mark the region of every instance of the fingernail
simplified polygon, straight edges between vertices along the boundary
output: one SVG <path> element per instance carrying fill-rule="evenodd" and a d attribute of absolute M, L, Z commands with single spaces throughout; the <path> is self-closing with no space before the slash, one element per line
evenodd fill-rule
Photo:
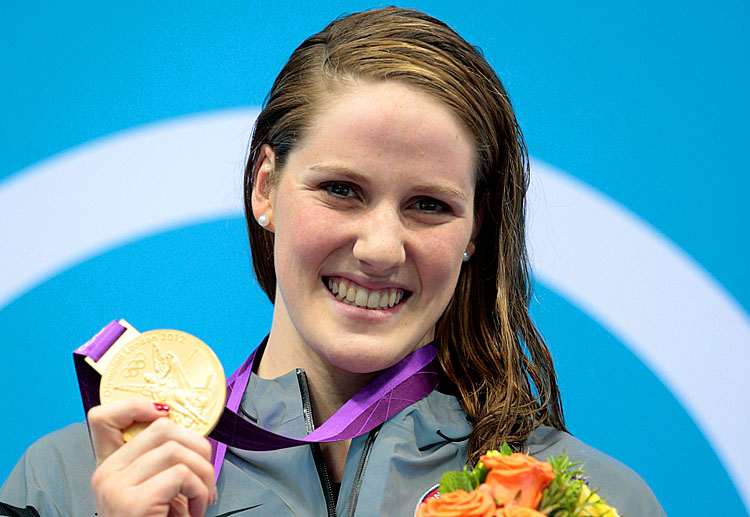
<path fill-rule="evenodd" d="M 158 403 L 154 403 L 154 406 L 157 411 L 164 412 L 169 412 L 171 407 L 165 404 Z"/>
<path fill-rule="evenodd" d="M 215 504 L 218 498 L 218 492 L 216 486 L 214 486 L 212 490 L 212 493 L 211 502 L 208 504 L 211 505 Z"/>

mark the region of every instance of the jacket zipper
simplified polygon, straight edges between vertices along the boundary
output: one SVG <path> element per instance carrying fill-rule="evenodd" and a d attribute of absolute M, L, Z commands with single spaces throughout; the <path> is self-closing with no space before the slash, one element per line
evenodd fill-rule
<path fill-rule="evenodd" d="M 313 457 L 321 483 L 326 504 L 328 517 L 336 517 L 336 506 L 334 501 L 333 492 L 326 466 L 323 460 L 321 448 L 316 442 L 309 445 L 311 446 Z M 303 404 L 303 412 L 307 433 L 313 432 L 315 428 L 312 411 L 309 388 L 304 370 L 297 368 L 296 373 L 297 377 Z"/>
<path fill-rule="evenodd" d="M 370 454 L 376 438 L 383 424 L 380 424 L 369 433 L 359 462 L 353 485 L 351 490 L 350 495 L 347 513 L 347 517 L 353 517 L 356 509 L 365 467 L 369 459 Z"/>

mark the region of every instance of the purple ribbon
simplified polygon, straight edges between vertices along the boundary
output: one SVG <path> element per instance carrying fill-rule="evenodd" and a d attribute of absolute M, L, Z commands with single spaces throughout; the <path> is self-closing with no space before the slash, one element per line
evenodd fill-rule
<path fill-rule="evenodd" d="M 301 438 L 289 437 L 266 430 L 236 413 L 254 367 L 257 349 L 250 356 L 227 380 L 227 403 L 217 425 L 208 436 L 215 441 L 213 460 L 217 478 L 228 445 L 245 450 L 267 451 L 314 443 L 339 441 L 354 438 L 370 431 L 413 403 L 425 397 L 437 387 L 439 379 L 435 348 L 430 344 L 416 350 L 394 365 L 384 371 L 357 393 L 316 430 Z M 97 361 L 126 330 L 114 320 L 86 343 L 74 351 L 74 360 L 85 411 L 100 403 L 99 396 L 100 375 L 84 360 L 87 356 Z"/>

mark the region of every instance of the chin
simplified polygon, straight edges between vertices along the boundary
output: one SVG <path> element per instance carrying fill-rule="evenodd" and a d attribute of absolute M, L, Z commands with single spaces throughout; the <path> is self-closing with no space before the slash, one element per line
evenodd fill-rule
<path fill-rule="evenodd" d="M 397 363 L 418 347 L 418 346 L 404 348 L 403 345 L 397 346 L 389 345 L 384 339 L 374 337 L 364 340 L 355 340 L 344 343 L 330 351 L 325 359 L 335 367 L 348 372 L 366 374 L 384 370 Z"/>

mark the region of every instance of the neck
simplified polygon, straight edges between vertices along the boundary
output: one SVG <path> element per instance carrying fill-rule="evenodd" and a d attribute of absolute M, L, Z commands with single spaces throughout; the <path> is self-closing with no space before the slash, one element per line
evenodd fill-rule
<path fill-rule="evenodd" d="M 366 373 L 353 373 L 337 367 L 318 355 L 309 347 L 292 346 L 285 340 L 274 339 L 273 329 L 260 362 L 257 373 L 259 377 L 269 379 L 275 378 L 297 368 L 305 369 L 309 387 L 314 420 L 316 428 L 324 422 L 344 404 L 373 379 L 380 372 Z"/>

